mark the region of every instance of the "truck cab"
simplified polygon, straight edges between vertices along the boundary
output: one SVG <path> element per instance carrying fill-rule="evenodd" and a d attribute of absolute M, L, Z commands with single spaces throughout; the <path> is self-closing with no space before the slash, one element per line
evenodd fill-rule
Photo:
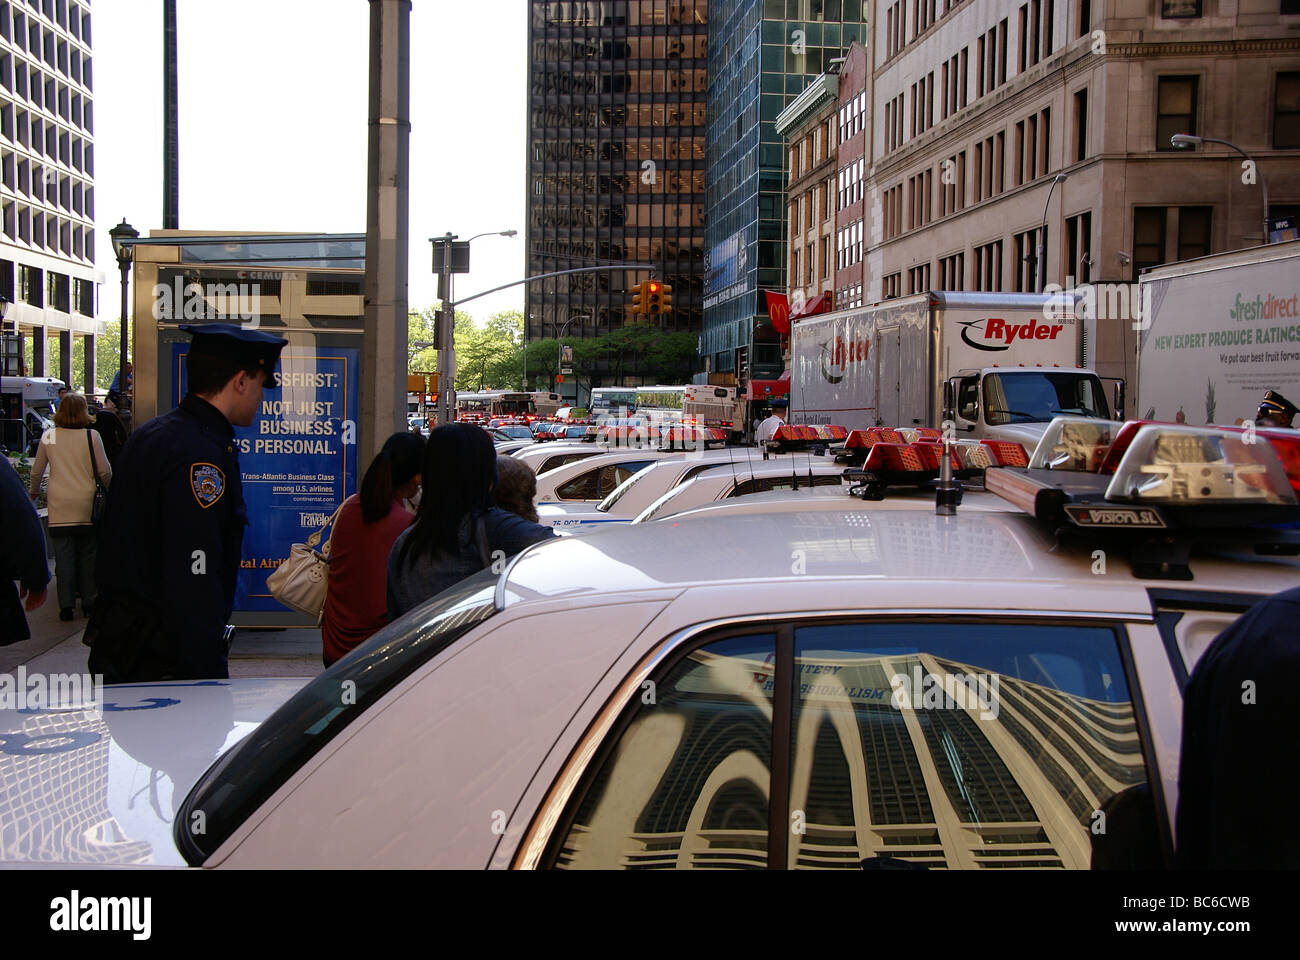
<path fill-rule="evenodd" d="M 944 419 L 952 421 L 958 434 L 968 434 L 976 439 L 1006 440 L 1020 443 L 1027 449 L 1033 449 L 1054 417 L 1065 414 L 1111 420 L 1111 410 L 1102 380 L 1093 370 L 1041 366 L 1025 367 L 1018 366 L 960 370 L 944 384 Z M 1117 417 L 1122 415 L 1123 397 L 1122 381 L 1117 381 L 1115 404 Z"/>

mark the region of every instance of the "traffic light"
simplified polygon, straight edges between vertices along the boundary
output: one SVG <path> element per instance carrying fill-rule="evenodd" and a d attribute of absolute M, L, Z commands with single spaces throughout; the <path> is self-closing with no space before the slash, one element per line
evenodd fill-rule
<path fill-rule="evenodd" d="M 643 281 L 637 284 L 635 289 L 631 311 L 633 315 L 644 313 L 646 298 L 645 292 L 646 282 Z"/>
<path fill-rule="evenodd" d="M 673 289 L 671 285 L 663 284 L 661 287 L 660 311 L 665 314 L 670 313 L 672 309 L 672 291 Z"/>
<path fill-rule="evenodd" d="M 645 307 L 644 312 L 651 315 L 657 315 L 661 313 L 662 301 L 662 295 L 663 285 L 656 281 L 648 281 L 644 283 L 645 293 L 644 301 Z"/>

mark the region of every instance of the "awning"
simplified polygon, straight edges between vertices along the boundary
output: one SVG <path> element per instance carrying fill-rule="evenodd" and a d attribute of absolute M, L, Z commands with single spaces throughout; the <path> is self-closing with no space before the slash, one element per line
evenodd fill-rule
<path fill-rule="evenodd" d="M 772 400 L 781 397 L 788 397 L 790 388 L 790 371 L 786 370 L 777 380 L 750 380 L 745 399 L 752 401 Z"/>

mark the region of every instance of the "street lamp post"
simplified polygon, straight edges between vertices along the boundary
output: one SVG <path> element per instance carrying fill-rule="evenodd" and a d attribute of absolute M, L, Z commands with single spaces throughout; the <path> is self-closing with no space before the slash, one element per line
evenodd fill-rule
<path fill-rule="evenodd" d="M 1229 141 L 1223 139 L 1185 134 L 1176 134 L 1171 137 L 1171 143 L 1174 147 L 1184 149 L 1189 148 L 1198 143 L 1217 143 L 1228 147 L 1236 151 L 1254 166 L 1256 171 L 1263 195 L 1263 229 L 1261 245 L 1269 244 L 1270 210 L 1269 194 L 1266 180 L 1259 170 L 1257 161 L 1241 148 Z"/>
<path fill-rule="evenodd" d="M 440 307 L 437 339 L 439 386 L 436 420 L 440 426 L 454 421 L 454 379 L 455 375 L 454 334 L 454 298 L 452 294 L 451 265 L 452 245 L 457 236 L 449 232 L 441 237 L 430 238 L 433 244 L 443 244 L 443 255 L 440 286 L 445 295 Z M 517 230 L 512 230 L 484 232 L 470 237 L 466 244 L 481 237 L 492 235 L 510 237 L 517 235 Z"/>
<path fill-rule="evenodd" d="M 1061 172 L 1056 175 L 1049 189 L 1049 193 L 1045 202 L 1043 217 L 1038 239 L 1037 250 L 1038 261 L 1037 265 L 1037 291 L 1041 292 L 1045 289 L 1046 260 L 1046 239 L 1047 213 L 1053 191 L 1056 185 L 1068 179 L 1068 174 Z"/>
<path fill-rule="evenodd" d="M 118 380 L 119 384 L 119 397 L 129 397 L 126 402 L 128 411 L 133 410 L 133 395 L 128 395 L 127 388 L 128 324 L 128 285 L 129 271 L 133 258 L 133 241 L 139 237 L 139 232 L 124 220 L 109 232 L 121 274 L 121 309 L 120 350 Z"/>

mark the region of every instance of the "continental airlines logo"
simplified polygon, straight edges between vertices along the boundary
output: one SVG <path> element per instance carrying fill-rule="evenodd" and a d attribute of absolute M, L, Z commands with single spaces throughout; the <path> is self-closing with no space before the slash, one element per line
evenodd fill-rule
<path fill-rule="evenodd" d="M 836 335 L 833 340 L 829 339 L 821 344 L 821 372 L 825 380 L 832 384 L 837 384 L 844 379 L 848 365 L 865 362 L 868 358 L 870 341 L 866 339 L 845 341 L 843 337 Z"/>
<path fill-rule="evenodd" d="M 1063 324 L 1041 323 L 1035 318 L 1030 318 L 1027 323 L 1016 323 L 1000 318 L 986 318 L 972 321 L 959 321 L 962 325 L 961 339 L 969 346 L 983 351 L 998 352 L 1008 350 L 1012 345 L 1020 341 L 1047 340 L 1055 341 L 1064 328 Z M 973 331 L 979 339 L 972 338 Z"/>

